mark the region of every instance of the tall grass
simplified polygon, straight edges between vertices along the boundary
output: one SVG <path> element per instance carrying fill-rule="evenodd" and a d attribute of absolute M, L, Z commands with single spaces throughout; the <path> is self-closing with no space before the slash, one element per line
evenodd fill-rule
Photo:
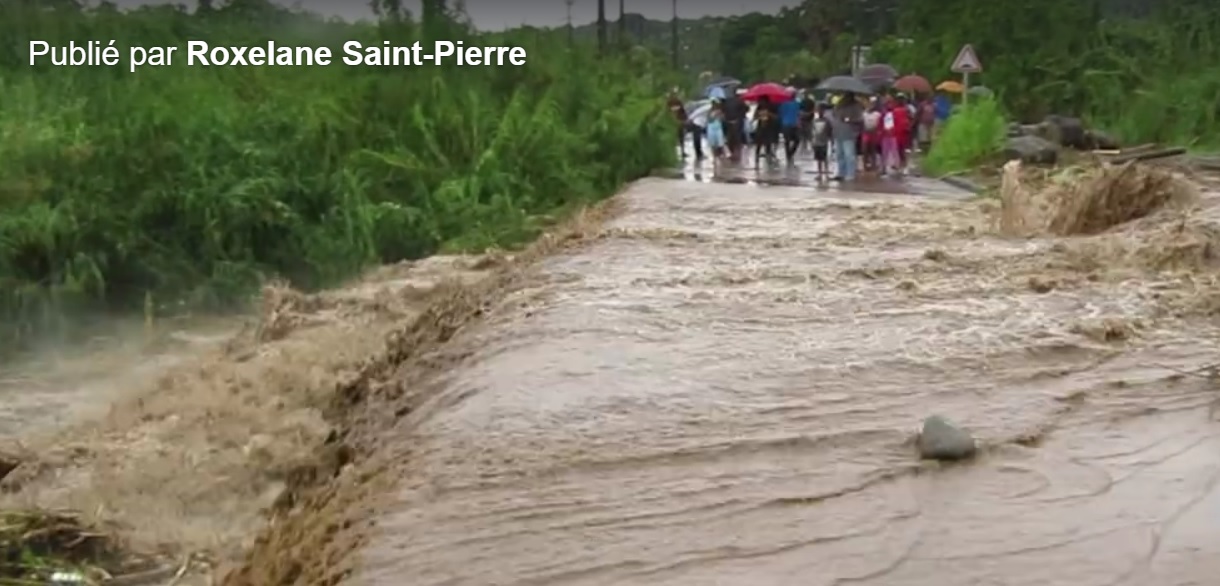
<path fill-rule="evenodd" d="M 536 234 L 548 216 L 612 193 L 619 185 L 673 159 L 672 133 L 657 102 L 667 73 L 645 53 L 601 60 L 580 47 L 568 48 L 565 36 L 535 32 L 483 35 L 449 22 L 444 38 L 486 45 L 517 44 L 527 47 L 529 60 L 525 67 L 237 67 L 149 66 L 128 74 L 126 67 L 29 67 L 26 52 L 30 38 L 65 46 L 69 41 L 116 40 L 118 45 L 184 45 L 187 40 L 205 40 L 215 45 L 288 44 L 339 47 L 344 41 L 411 43 L 424 35 L 418 26 L 401 18 L 368 25 L 336 22 L 250 0 L 192 14 L 171 6 L 146 7 L 126 14 L 106 5 L 93 11 L 65 3 L 0 0 L 0 287 L 0 348 L 13 348 L 33 336 L 61 330 L 63 317 L 88 312 L 136 309 L 149 295 L 158 302 L 218 308 L 240 299 L 270 274 L 285 277 L 305 288 L 326 285 L 368 265 L 451 251 L 517 244 Z"/>
<path fill-rule="evenodd" d="M 922 163 L 924 170 L 934 175 L 945 175 L 968 170 L 994 155 L 1002 148 L 1006 135 L 1007 123 L 997 101 L 989 98 L 971 97 L 968 102 L 957 107 L 934 142 L 929 153 Z"/>

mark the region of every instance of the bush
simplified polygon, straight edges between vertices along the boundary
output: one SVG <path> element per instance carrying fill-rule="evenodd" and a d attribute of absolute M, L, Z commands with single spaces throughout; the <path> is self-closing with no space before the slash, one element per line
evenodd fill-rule
<path fill-rule="evenodd" d="M 511 245 L 531 238 L 553 214 L 612 193 L 625 182 L 673 160 L 672 133 L 659 103 L 666 72 L 646 54 L 603 59 L 566 43 L 566 35 L 531 31 L 481 35 L 448 21 L 443 38 L 484 45 L 519 44 L 528 48 L 526 67 L 350 67 L 339 62 L 343 41 L 408 45 L 425 36 L 420 27 L 402 18 L 359 24 L 330 21 L 256 0 L 242 0 L 192 14 L 179 7 L 155 6 L 120 13 L 111 4 L 88 10 L 72 5 L 0 0 L 0 137 L 0 348 L 9 348 L 36 333 L 53 330 L 64 312 L 136 309 L 151 295 L 159 307 L 172 302 L 198 307 L 224 307 L 243 299 L 253 285 L 274 274 L 305 288 L 327 285 L 368 265 L 452 251 Z M 186 67 L 182 49 L 174 65 L 126 71 L 126 45 L 184 45 L 189 38 L 217 45 L 285 44 L 331 47 L 337 62 L 327 67 Z M 27 45 L 31 38 L 64 47 L 69 41 L 116 40 L 125 60 L 118 67 L 28 67 Z"/>
<path fill-rule="evenodd" d="M 965 104 L 957 107 L 932 145 L 930 152 L 923 162 L 923 169 L 933 175 L 944 175 L 968 170 L 1001 150 L 1006 136 L 1007 122 L 996 100 L 988 98 L 973 97 Z"/>

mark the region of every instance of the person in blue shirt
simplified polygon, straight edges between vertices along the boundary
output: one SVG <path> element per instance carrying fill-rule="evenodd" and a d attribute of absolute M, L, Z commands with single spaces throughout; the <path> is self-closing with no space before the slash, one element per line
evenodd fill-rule
<path fill-rule="evenodd" d="M 951 114 L 952 108 L 952 101 L 945 93 L 938 93 L 934 99 L 935 115 L 937 120 L 942 122 L 948 119 Z"/>
<path fill-rule="evenodd" d="M 792 166 L 797 151 L 800 145 L 800 127 L 801 103 L 793 98 L 780 104 L 778 108 L 781 130 L 783 138 L 787 163 Z"/>

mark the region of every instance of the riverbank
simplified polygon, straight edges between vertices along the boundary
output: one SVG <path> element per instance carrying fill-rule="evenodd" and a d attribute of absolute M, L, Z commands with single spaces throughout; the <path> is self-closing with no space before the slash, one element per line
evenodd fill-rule
<path fill-rule="evenodd" d="M 184 584 L 203 584 L 239 560 L 266 522 L 266 515 L 293 500 L 310 474 L 324 474 L 326 438 L 337 431 L 328 415 L 337 402 L 334 390 L 360 370 L 362 362 L 382 351 L 387 335 L 422 316 L 437 291 L 478 282 L 509 256 L 439 256 L 382 268 L 345 287 L 307 296 L 279 286 L 265 289 L 261 313 L 238 331 L 165 353 L 163 363 L 133 370 L 144 354 L 114 353 L 106 371 L 82 370 L 89 380 L 60 373 L 59 387 L 89 394 L 94 404 L 109 406 L 90 417 L 79 412 L 72 396 L 64 396 L 59 424 L 21 435 L 18 466 L 1 481 L 0 509 L 76 510 L 83 526 L 107 527 L 145 566 L 170 563 L 175 571 L 185 556 L 191 560 Z M 27 386 L 53 374 L 34 372 L 27 379 Z"/>

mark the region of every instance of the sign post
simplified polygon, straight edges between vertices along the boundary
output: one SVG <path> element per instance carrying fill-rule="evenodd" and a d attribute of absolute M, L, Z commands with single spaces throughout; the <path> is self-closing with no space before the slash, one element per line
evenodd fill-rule
<path fill-rule="evenodd" d="M 968 102 L 970 74 L 982 72 L 982 65 L 972 45 L 966 43 L 960 50 L 957 56 L 951 66 L 951 71 L 962 74 L 963 95 L 962 97 L 963 103 Z"/>

